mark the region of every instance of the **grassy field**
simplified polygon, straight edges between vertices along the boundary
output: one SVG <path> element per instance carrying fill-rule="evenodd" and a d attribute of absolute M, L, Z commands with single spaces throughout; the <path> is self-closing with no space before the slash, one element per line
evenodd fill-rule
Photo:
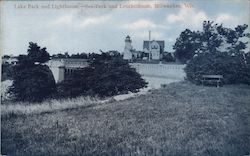
<path fill-rule="evenodd" d="M 185 82 L 186 83 L 174 83 L 167 86 L 166 88 L 152 91 L 148 94 L 118 102 L 115 101 L 98 105 L 91 105 L 87 107 L 69 109 L 47 113 L 11 116 L 2 116 L 1 131 L 1 146 L 2 154 L 13 155 L 74 155 L 133 155 L 137 156 L 152 155 L 188 156 L 192 155 L 217 156 L 243 156 L 249 154 L 250 148 L 250 86 L 240 85 L 225 86 L 220 88 L 196 86 Z"/>

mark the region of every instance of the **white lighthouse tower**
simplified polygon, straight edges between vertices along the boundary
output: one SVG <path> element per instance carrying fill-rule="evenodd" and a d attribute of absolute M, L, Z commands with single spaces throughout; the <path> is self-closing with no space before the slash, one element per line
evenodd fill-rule
<path fill-rule="evenodd" d="M 132 44 L 131 46 L 132 40 L 131 41 L 130 36 L 127 36 L 125 40 L 125 44 L 123 59 L 128 60 L 132 60 L 132 48 L 133 50 Z"/>

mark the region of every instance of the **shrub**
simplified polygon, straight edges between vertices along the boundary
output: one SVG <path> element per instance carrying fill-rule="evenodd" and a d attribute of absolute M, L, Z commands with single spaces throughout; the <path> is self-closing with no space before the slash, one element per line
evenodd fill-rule
<path fill-rule="evenodd" d="M 83 95 L 98 96 L 103 97 L 126 93 L 130 91 L 131 92 L 138 92 L 140 88 L 146 87 L 146 83 L 136 71 L 133 67 L 132 69 L 126 60 L 125 62 L 121 57 L 111 57 L 104 54 L 101 55 L 96 55 L 91 59 L 89 67 L 83 69 L 69 76 L 62 82 L 58 86 L 58 91 L 60 95 L 65 97 L 68 96 L 72 97 L 73 96 Z"/>
<path fill-rule="evenodd" d="M 49 60 L 49 55 L 46 50 L 46 48 L 42 48 L 42 49 L 35 43 L 30 42 L 29 44 L 28 55 L 19 55 L 17 65 L 14 66 L 13 71 L 13 84 L 10 88 L 9 92 L 16 101 L 40 102 L 46 98 L 50 97 L 54 93 L 56 92 L 56 86 L 54 78 L 52 73 L 48 66 L 41 64 Z"/>
<path fill-rule="evenodd" d="M 100 96 L 109 96 L 126 93 L 129 91 L 134 92 L 138 92 L 140 88 L 142 88 L 146 86 L 146 82 L 141 78 L 140 74 L 138 74 L 134 68 L 131 68 L 129 64 L 125 61 L 119 58 L 115 58 L 117 59 L 112 59 L 108 61 L 104 61 L 99 64 L 97 64 L 93 65 L 94 68 L 93 73 L 94 73 L 90 80 L 91 80 L 93 85 L 91 88 L 91 92 Z"/>
<path fill-rule="evenodd" d="M 13 95 L 14 96 L 14 100 L 19 101 L 21 101 L 40 102 L 46 98 L 50 97 L 52 94 L 56 92 L 56 87 L 54 78 L 48 66 L 38 64 L 40 65 L 30 65 L 28 66 L 18 65 L 14 67 L 13 84 L 10 89 L 10 91 Z"/>
<path fill-rule="evenodd" d="M 172 53 L 163 53 L 162 60 L 168 62 L 174 62 L 175 60 L 175 58 L 170 54 Z"/>
<path fill-rule="evenodd" d="M 201 84 L 202 76 L 203 75 L 223 75 L 223 83 L 227 84 L 231 84 L 242 83 L 250 84 L 250 69 L 245 62 L 243 55 L 239 56 L 231 56 L 229 53 L 225 52 L 217 52 L 215 53 L 203 53 L 199 54 L 189 61 L 185 69 L 186 75 L 188 80 L 192 82 L 197 84 Z"/>
<path fill-rule="evenodd" d="M 61 82 L 57 84 L 57 88 L 58 96 L 61 97 L 76 97 L 80 95 L 86 95 L 88 90 L 89 90 L 90 85 L 89 82 L 90 81 L 89 79 L 90 75 L 91 77 L 92 69 L 88 67 L 73 73 L 70 75 L 66 76 L 64 80 Z"/>
<path fill-rule="evenodd" d="M 5 63 L 7 64 L 2 64 L 2 70 L 1 81 L 10 80 L 12 79 L 13 71 L 13 65 L 11 64 L 9 64 Z"/>

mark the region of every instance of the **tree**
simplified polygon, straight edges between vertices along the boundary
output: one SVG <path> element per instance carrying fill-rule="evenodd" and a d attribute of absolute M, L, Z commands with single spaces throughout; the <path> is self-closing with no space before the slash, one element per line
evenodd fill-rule
<path fill-rule="evenodd" d="M 81 53 L 79 54 L 78 52 L 77 54 L 73 54 L 69 57 L 71 58 L 82 59 L 87 59 L 88 57 L 89 56 L 85 53 Z"/>
<path fill-rule="evenodd" d="M 178 37 L 174 46 L 173 47 L 173 48 L 175 51 L 174 55 L 180 62 L 185 63 L 189 60 L 194 56 L 196 51 L 201 45 L 200 36 L 199 32 L 195 32 L 188 29 L 184 30 L 186 31 L 181 32 L 180 36 Z"/>
<path fill-rule="evenodd" d="M 213 74 L 218 74 L 223 75 L 224 79 L 224 83 L 229 84 L 239 83 L 243 83 L 250 84 L 250 72 L 249 74 L 250 69 L 247 61 L 247 57 L 249 54 L 244 52 L 247 42 L 242 42 L 250 37 L 249 33 L 244 33 L 247 29 L 248 25 L 238 25 L 235 29 L 227 28 L 209 21 L 205 21 L 203 24 L 203 31 L 199 33 L 201 34 L 200 37 L 201 44 L 196 50 L 196 56 L 190 59 L 185 69 L 187 75 L 187 79 L 195 83 L 199 84 L 201 83 L 202 75 Z"/>
<path fill-rule="evenodd" d="M 202 79 L 202 75 L 223 75 L 223 83 L 226 84 L 234 84 L 241 83 L 250 84 L 250 67 L 245 64 L 243 59 L 240 57 L 231 56 L 229 53 L 225 52 L 219 52 L 215 53 L 202 53 L 198 55 L 189 61 L 185 69 L 187 79 L 192 82 L 196 84 L 201 84 Z"/>
<path fill-rule="evenodd" d="M 5 55 L 1 58 L 6 58 L 7 59 L 11 57 L 12 56 L 6 55 Z"/>
<path fill-rule="evenodd" d="M 58 85 L 59 92 L 61 96 L 66 97 L 73 97 L 81 95 L 99 96 L 103 97 L 126 93 L 130 91 L 133 92 L 138 92 L 140 88 L 145 87 L 147 83 L 141 78 L 140 74 L 138 74 L 134 68 L 131 68 L 127 61 L 123 60 L 121 56 L 112 56 L 107 53 L 103 53 L 101 54 L 91 54 L 90 56 L 89 67 L 83 69 L 71 75 Z"/>
<path fill-rule="evenodd" d="M 119 57 L 110 58 L 104 55 L 103 57 L 96 58 L 92 63 L 91 61 L 90 67 L 94 69 L 93 72 L 93 77 L 91 78 L 93 86 L 91 90 L 94 94 L 98 94 L 100 96 L 109 96 L 126 93 L 129 91 L 134 92 L 138 92 L 140 88 L 142 88 L 146 86 L 146 82 L 142 79 L 140 74 L 138 74 L 134 68 L 131 68 L 127 61 L 123 60 L 122 58 L 118 56 Z M 98 85 L 93 85 L 96 84 Z"/>
<path fill-rule="evenodd" d="M 177 39 L 175 45 L 174 44 L 173 48 L 175 51 L 175 57 L 182 62 L 185 63 L 189 60 L 192 59 L 195 54 L 209 52 L 207 53 L 224 52 L 228 52 L 232 54 L 233 55 L 243 55 L 244 51 L 243 51 L 246 47 L 247 42 L 242 41 L 242 38 L 249 37 L 249 33 L 245 33 L 248 27 L 246 24 L 237 26 L 235 29 L 228 28 L 222 27 L 224 26 L 216 23 L 215 25 L 213 21 L 204 21 L 203 24 L 203 29 L 200 33 L 200 31 L 192 31 L 188 29 L 187 29 L 181 33 L 179 37 Z"/>
<path fill-rule="evenodd" d="M 13 95 L 14 99 L 14 100 L 21 101 L 40 102 L 45 99 L 49 97 L 54 93 L 56 92 L 56 87 L 54 78 L 52 74 L 52 73 L 47 65 L 43 65 L 42 63 L 46 62 L 49 58 L 49 54 L 47 53 L 46 48 L 42 48 L 42 49 L 35 43 L 30 42 L 30 45 L 28 51 L 28 55 L 19 55 L 18 60 L 18 62 L 16 66 L 14 66 L 13 73 L 13 84 L 10 89 L 9 92 Z"/>
<path fill-rule="evenodd" d="M 16 101 L 25 101 L 36 102 L 40 102 L 49 97 L 51 97 L 52 94 L 56 92 L 56 87 L 53 75 L 49 68 L 45 65 L 39 65 L 27 66 L 25 67 L 21 65 L 18 65 L 14 67 L 14 69 L 13 84 L 10 89 L 10 91 L 14 97 Z"/>
<path fill-rule="evenodd" d="M 47 53 L 45 46 L 44 48 L 40 48 L 37 44 L 37 43 L 30 42 L 29 45 L 28 54 L 27 56 L 30 61 L 35 62 L 43 63 L 47 62 L 50 58 L 50 56 L 48 52 Z"/>
<path fill-rule="evenodd" d="M 222 45 L 223 39 L 224 37 L 220 34 L 219 34 L 217 29 L 218 24 L 214 24 L 214 22 L 208 21 L 204 21 L 203 24 L 203 31 L 199 33 L 200 43 L 200 45 L 196 51 L 196 53 L 206 53 L 206 52 L 210 53 L 214 53 L 219 51 L 218 48 Z"/>
<path fill-rule="evenodd" d="M 51 56 L 53 60 L 55 58 L 60 59 L 65 58 L 67 57 L 63 54 L 59 53 L 60 54 L 54 54 Z"/>

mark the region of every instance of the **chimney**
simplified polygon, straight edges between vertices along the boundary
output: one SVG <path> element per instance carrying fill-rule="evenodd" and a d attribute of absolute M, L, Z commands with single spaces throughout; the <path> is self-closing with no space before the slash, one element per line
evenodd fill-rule
<path fill-rule="evenodd" d="M 150 47 L 151 41 L 151 31 L 149 29 L 149 60 L 151 60 L 151 45 Z"/>
<path fill-rule="evenodd" d="M 149 29 L 149 42 L 151 39 L 151 31 Z"/>

